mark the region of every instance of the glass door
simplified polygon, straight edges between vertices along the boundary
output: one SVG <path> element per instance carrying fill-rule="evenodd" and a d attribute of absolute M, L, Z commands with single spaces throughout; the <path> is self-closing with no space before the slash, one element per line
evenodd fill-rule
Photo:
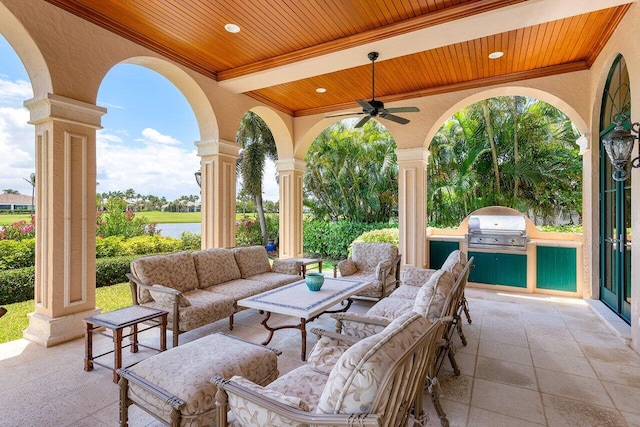
<path fill-rule="evenodd" d="M 631 282 L 631 187 L 630 177 L 625 181 L 615 181 L 611 176 L 613 168 L 601 144 L 600 149 L 600 274 L 600 297 L 602 301 L 627 322 L 630 322 Z M 630 118 L 629 80 L 623 56 L 618 56 L 611 69 L 604 92 L 600 127 L 600 141 L 611 132 L 615 126 L 615 120 L 621 113 Z M 624 122 L 625 128 L 629 129 L 629 119 Z"/>

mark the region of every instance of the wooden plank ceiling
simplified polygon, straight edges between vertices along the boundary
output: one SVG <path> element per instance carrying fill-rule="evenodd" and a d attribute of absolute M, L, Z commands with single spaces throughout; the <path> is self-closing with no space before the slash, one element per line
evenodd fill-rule
<path fill-rule="evenodd" d="M 282 68 L 284 73 L 288 64 L 383 40 L 390 37 L 518 5 L 521 0 L 219 0 L 47 0 L 54 5 L 161 53 L 195 70 L 222 82 L 239 77 Z M 385 60 L 384 51 L 376 63 L 376 97 L 386 101 L 406 99 L 455 90 L 585 69 L 590 67 L 628 9 L 629 4 L 616 6 L 449 44 Z M 354 99 L 371 99 L 371 68 L 364 57 L 361 65 L 251 90 L 247 94 L 290 114 L 299 116 L 356 107 Z M 226 23 L 238 24 L 242 31 L 233 35 L 223 29 Z M 494 51 L 502 51 L 506 54 L 498 60 L 490 60 L 487 55 Z M 324 94 L 315 93 L 318 87 L 327 88 Z"/>

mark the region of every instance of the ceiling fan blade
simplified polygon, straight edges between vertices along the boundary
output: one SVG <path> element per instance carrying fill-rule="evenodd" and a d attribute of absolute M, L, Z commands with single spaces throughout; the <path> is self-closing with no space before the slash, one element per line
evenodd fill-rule
<path fill-rule="evenodd" d="M 336 117 L 349 116 L 367 114 L 363 112 L 352 112 L 350 113 L 337 114 L 335 115 L 325 116 L 325 118 L 332 118 Z"/>
<path fill-rule="evenodd" d="M 416 107 L 396 107 L 394 108 L 386 108 L 387 112 L 391 113 L 395 113 L 414 112 L 419 112 L 420 110 Z"/>
<path fill-rule="evenodd" d="M 361 127 L 370 120 L 371 116 L 367 115 L 358 122 L 355 126 L 355 128 L 359 128 Z"/>
<path fill-rule="evenodd" d="M 364 110 L 368 111 L 373 110 L 374 110 L 374 108 L 369 102 L 362 100 L 356 100 L 356 102 L 362 106 Z"/>
<path fill-rule="evenodd" d="M 407 119 L 402 117 L 396 116 L 392 114 L 384 114 L 386 115 L 381 115 L 381 117 L 400 124 L 406 124 L 410 122 L 411 121 Z"/>

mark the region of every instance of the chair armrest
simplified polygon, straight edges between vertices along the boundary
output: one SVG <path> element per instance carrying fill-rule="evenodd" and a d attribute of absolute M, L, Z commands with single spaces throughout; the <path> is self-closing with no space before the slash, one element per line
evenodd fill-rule
<path fill-rule="evenodd" d="M 336 313 L 331 316 L 336 320 L 336 332 L 359 338 L 365 338 L 380 332 L 391 323 L 391 320 L 378 316 L 364 314 L 348 313 Z"/>
<path fill-rule="evenodd" d="M 311 328 L 310 331 L 316 335 L 319 340 L 322 337 L 326 337 L 341 341 L 348 345 L 354 344 L 361 340 L 358 338 L 353 336 L 342 334 L 337 332 L 333 332 L 322 329 L 316 328 Z"/>
<path fill-rule="evenodd" d="M 381 420 L 381 416 L 376 414 L 367 415 L 339 414 L 324 414 L 307 412 L 284 404 L 246 388 L 230 380 L 217 376 L 210 380 L 219 388 L 216 395 L 217 417 L 217 426 L 227 426 L 227 413 L 230 408 L 230 400 L 240 403 L 244 410 L 250 410 L 253 414 L 264 412 L 265 419 L 273 421 L 276 425 L 283 427 L 304 425 L 321 426 L 341 426 L 356 425 L 364 427 L 374 426 L 379 427 Z"/>

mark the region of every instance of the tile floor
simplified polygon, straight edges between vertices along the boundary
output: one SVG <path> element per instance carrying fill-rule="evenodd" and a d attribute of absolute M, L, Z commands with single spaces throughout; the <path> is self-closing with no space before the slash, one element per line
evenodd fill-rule
<path fill-rule="evenodd" d="M 451 426 L 640 426 L 640 356 L 626 345 L 583 300 L 496 292 L 476 289 L 467 289 L 473 323 L 463 325 L 469 344 L 465 347 L 459 344 L 456 356 L 463 374 L 455 378 L 446 361 L 439 378 L 442 386 L 442 402 Z M 110 370 L 97 366 L 93 372 L 83 372 L 84 340 L 78 340 L 47 349 L 21 339 L 0 345 L 0 426 L 118 426 L 118 388 L 111 380 Z M 277 332 L 270 345 L 284 351 L 278 362 L 280 371 L 285 372 L 300 365 L 300 336 L 293 329 Z M 233 335 L 258 342 L 266 336 L 259 322 L 261 316 L 252 309 L 238 314 Z M 218 331 L 227 331 L 227 321 L 221 322 L 181 335 L 181 343 Z M 130 410 L 130 426 L 155 426 L 160 424 L 133 406 Z M 441 425 L 425 393 L 425 407 L 430 413 L 429 427 Z M 333 328 L 333 320 L 325 315 L 313 323 L 314 327 Z M 153 353 L 143 349 L 136 355 L 124 351 L 125 363 Z M 112 348 L 109 338 L 97 337 L 96 350 Z M 158 341 L 156 330 L 143 333 L 143 340 L 152 345 Z M 366 311 L 371 303 L 358 301 L 351 310 Z M 309 334 L 310 349 L 316 336 Z M 286 322 L 286 318 L 273 317 L 278 322 Z"/>

